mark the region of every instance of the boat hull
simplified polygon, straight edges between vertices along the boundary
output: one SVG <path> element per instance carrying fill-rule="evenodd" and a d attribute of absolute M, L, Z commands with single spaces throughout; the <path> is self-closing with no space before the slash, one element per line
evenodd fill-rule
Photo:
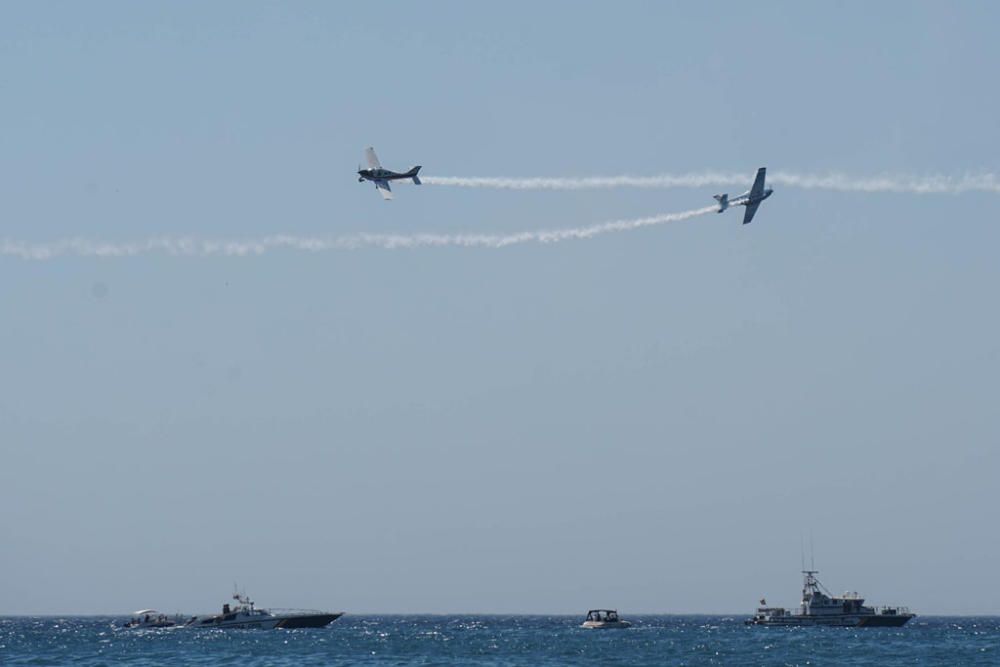
<path fill-rule="evenodd" d="M 328 614 L 316 614 L 288 617 L 281 620 L 277 623 L 275 627 L 285 629 L 314 628 L 320 628 L 325 627 L 340 617 L 342 613 L 332 613 Z"/>
<path fill-rule="evenodd" d="M 233 618 L 227 618 L 222 615 L 206 617 L 197 617 L 188 622 L 186 627 L 193 628 L 216 629 L 280 629 L 320 628 L 325 627 L 343 615 L 342 613 L 317 613 L 315 614 L 298 614 L 285 616 L 275 615 L 247 616 L 240 614 L 232 614 Z"/>
<path fill-rule="evenodd" d="M 864 627 L 901 627 L 915 616 L 911 614 L 887 615 L 882 614 L 864 618 L 858 625 Z"/>
<path fill-rule="evenodd" d="M 174 627 L 178 624 L 172 621 L 171 621 L 163 621 L 159 622 L 140 623 L 132 624 L 128 624 L 121 626 L 124 629 L 136 630 L 149 629 L 156 629 Z"/>
<path fill-rule="evenodd" d="M 594 629 L 622 629 L 630 627 L 631 623 L 627 621 L 613 621 L 609 622 L 605 621 L 586 621 L 581 624 L 581 628 Z"/>
<path fill-rule="evenodd" d="M 913 618 L 914 614 L 874 614 L 861 616 L 852 615 L 838 616 L 818 616 L 790 615 L 768 619 L 750 619 L 746 621 L 746 625 L 756 625 L 774 627 L 828 626 L 835 627 L 899 627 L 904 625 Z"/>

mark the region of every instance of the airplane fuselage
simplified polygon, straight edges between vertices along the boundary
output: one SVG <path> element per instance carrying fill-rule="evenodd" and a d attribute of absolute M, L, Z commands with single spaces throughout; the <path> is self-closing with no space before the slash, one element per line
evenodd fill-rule
<path fill-rule="evenodd" d="M 372 168 L 358 170 L 359 182 L 366 180 L 375 181 L 383 180 L 385 181 L 407 179 L 412 178 L 413 174 L 400 173 L 380 168 Z"/>
<path fill-rule="evenodd" d="M 730 206 L 739 205 L 747 206 L 761 202 L 768 198 L 773 193 L 773 189 L 767 187 L 761 195 L 757 197 L 752 197 L 750 190 L 728 201 Z"/>

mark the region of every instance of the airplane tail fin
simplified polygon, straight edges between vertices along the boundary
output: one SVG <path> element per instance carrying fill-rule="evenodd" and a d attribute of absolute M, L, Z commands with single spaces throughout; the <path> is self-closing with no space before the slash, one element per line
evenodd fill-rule
<path fill-rule="evenodd" d="M 421 167 L 420 165 L 414 167 L 406 173 L 406 176 L 410 177 L 413 183 L 417 185 L 422 184 L 418 176 L 418 172 L 420 171 Z"/>
<path fill-rule="evenodd" d="M 729 203 L 728 194 L 720 194 L 718 195 L 714 195 L 714 199 L 719 203 L 719 208 L 717 212 L 720 213 L 724 211 L 729 207 Z"/>

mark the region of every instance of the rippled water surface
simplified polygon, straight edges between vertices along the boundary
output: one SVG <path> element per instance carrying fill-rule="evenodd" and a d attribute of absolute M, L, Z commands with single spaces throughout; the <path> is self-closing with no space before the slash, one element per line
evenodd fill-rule
<path fill-rule="evenodd" d="M 0 618 L 0 664 L 7 665 L 405 665 L 882 665 L 1000 665 L 1000 618 L 919 618 L 898 629 L 786 628 L 745 627 L 739 618 L 692 616 L 630 617 L 636 626 L 626 630 L 595 631 L 578 628 L 579 618 L 542 616 L 347 616 L 323 629 L 287 630 L 124 630 L 112 628 L 123 619 L 87 617 Z"/>

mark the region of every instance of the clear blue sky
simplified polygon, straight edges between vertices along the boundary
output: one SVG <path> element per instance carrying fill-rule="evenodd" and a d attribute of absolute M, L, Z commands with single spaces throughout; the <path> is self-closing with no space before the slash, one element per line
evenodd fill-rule
<path fill-rule="evenodd" d="M 760 596 L 790 605 L 797 601 L 800 539 L 815 534 L 816 564 L 827 584 L 930 613 L 1000 613 L 997 532 L 1000 342 L 998 195 L 855 194 L 779 188 L 747 228 L 737 212 L 580 242 L 503 249 L 364 250 L 314 254 L 280 251 L 253 258 L 136 257 L 0 263 L 0 613 L 100 613 L 147 607 L 193 612 L 218 607 L 236 580 L 262 604 L 382 612 L 577 612 L 607 604 L 628 612 L 750 612 Z M 426 175 L 566 176 L 721 169 L 751 173 L 758 165 L 803 172 L 950 174 L 997 171 L 1000 137 L 996 3 L 632 3 L 20 2 L 0 5 L 0 237 L 41 242 L 73 236 L 112 241 L 183 235 L 226 239 L 285 233 L 517 231 L 679 211 L 711 203 L 711 189 L 520 192 L 404 187 L 388 205 L 353 174 L 365 145 L 374 144 L 388 167 L 423 164 Z"/>

